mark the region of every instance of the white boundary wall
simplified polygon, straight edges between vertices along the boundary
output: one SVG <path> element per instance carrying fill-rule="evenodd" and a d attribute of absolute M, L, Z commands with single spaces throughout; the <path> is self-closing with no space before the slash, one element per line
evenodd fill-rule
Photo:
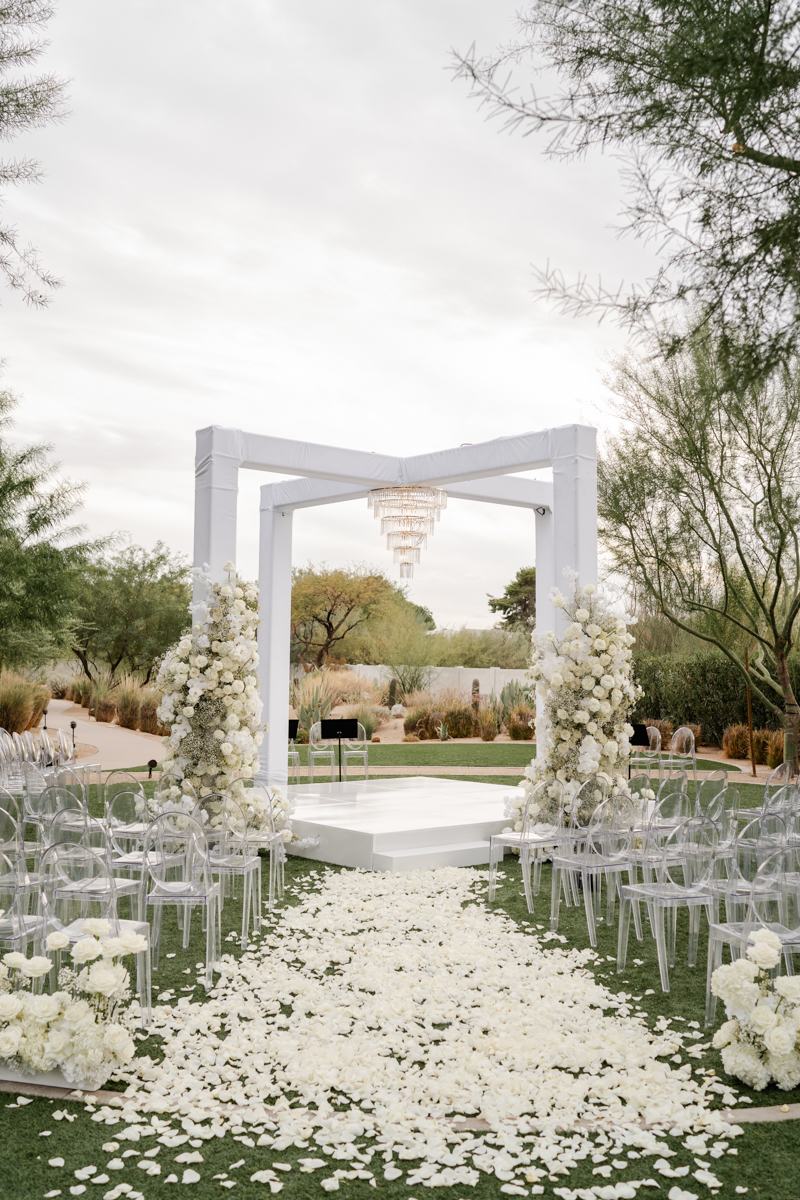
<path fill-rule="evenodd" d="M 446 689 L 457 691 L 467 697 L 471 695 L 473 680 L 478 679 L 480 693 L 485 695 L 493 692 L 498 696 L 505 685 L 514 681 L 524 684 L 530 684 L 527 669 L 444 667 L 431 667 L 430 672 L 430 690 L 435 691 Z M 390 668 L 380 665 L 348 664 L 346 668 L 376 684 L 385 684 L 392 674 Z"/>

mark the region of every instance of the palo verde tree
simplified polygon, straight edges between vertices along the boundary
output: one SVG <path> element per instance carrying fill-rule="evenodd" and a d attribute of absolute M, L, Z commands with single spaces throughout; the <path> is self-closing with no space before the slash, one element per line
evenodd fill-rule
<path fill-rule="evenodd" d="M 307 668 L 324 666 L 334 659 L 344 660 L 348 647 L 353 645 L 356 636 L 366 634 L 369 624 L 382 619 L 395 609 L 398 602 L 408 604 L 403 594 L 381 573 L 359 565 L 348 568 L 329 568 L 323 564 L 319 567 L 296 568 L 292 574 L 291 620 L 293 657 Z"/>
<path fill-rule="evenodd" d="M 30 70 L 48 44 L 37 35 L 53 14 L 53 6 L 45 0 L 0 0 L 0 138 L 5 140 L 65 117 L 64 82 L 51 74 L 31 75 Z M 45 289 L 60 287 L 60 281 L 42 267 L 32 246 L 21 244 L 15 227 L 0 223 L 0 271 L 11 288 L 22 292 L 29 305 L 42 306 L 49 302 Z M 0 186 L 39 181 L 42 176 L 41 166 L 35 159 L 0 160 Z"/>
<path fill-rule="evenodd" d="M 718 648 L 746 676 L 744 649 L 752 650 L 749 682 L 766 707 L 781 718 L 785 732 L 785 758 L 798 761 L 798 703 L 792 689 L 787 659 L 797 639 L 800 590 L 800 365 L 797 360 L 770 376 L 736 386 L 707 338 L 695 337 L 670 359 L 640 363 L 631 357 L 619 359 L 610 384 L 618 398 L 617 411 L 625 424 L 608 445 L 598 463 L 599 533 L 614 570 L 630 579 L 674 625 Z"/>
<path fill-rule="evenodd" d="M 489 57 L 457 54 L 456 73 L 472 82 L 473 92 L 509 128 L 550 134 L 546 152 L 553 157 L 578 157 L 594 146 L 615 151 L 623 159 L 627 197 L 623 211 L 623 229 L 658 242 L 662 261 L 654 278 L 630 290 L 589 285 L 584 275 L 571 285 L 551 266 L 538 270 L 539 292 L 571 314 L 614 314 L 633 331 L 669 329 L 661 352 L 676 353 L 690 335 L 705 329 L 739 376 L 765 374 L 799 350 L 800 330 L 800 21 L 796 0 L 532 0 L 520 16 L 518 40 Z M 517 73 L 522 63 L 556 72 L 561 86 L 552 96 L 522 89 Z M 676 331 L 677 310 L 694 315 L 691 324 Z"/>

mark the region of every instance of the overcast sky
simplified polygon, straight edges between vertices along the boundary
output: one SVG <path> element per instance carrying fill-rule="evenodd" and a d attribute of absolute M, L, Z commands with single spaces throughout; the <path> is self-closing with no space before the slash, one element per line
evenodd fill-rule
<path fill-rule="evenodd" d="M 45 311 L 30 311 L 12 293 L 0 292 L 5 384 L 21 395 L 17 435 L 51 440 L 65 475 L 89 482 L 84 515 L 92 534 L 125 531 L 148 547 L 159 538 L 188 555 L 192 543 L 194 430 L 213 423 L 317 442 L 408 454 L 581 420 L 602 426 L 606 409 L 603 356 L 624 346 L 614 327 L 560 317 L 532 298 L 531 264 L 551 260 L 571 276 L 582 270 L 610 281 L 640 277 L 647 265 L 639 249 L 613 232 L 621 197 L 616 161 L 606 156 L 568 165 L 545 158 L 542 138 L 506 134 L 486 119 L 449 71 L 451 48 L 489 50 L 513 36 L 516 0 L 173 0 L 61 0 L 43 66 L 71 79 L 69 120 L 13 142 L 13 153 L 35 154 L 47 170 L 43 184 L 9 192 L 4 213 L 65 284 Z M 491 626 L 486 600 L 534 558 L 532 516 L 509 509 L 453 501 L 415 572 L 410 597 L 430 606 L 440 625 Z M 365 561 L 396 574 L 365 501 L 298 513 L 295 519 L 295 563 Z M 258 487 L 270 476 L 242 472 L 238 564 L 247 575 L 256 575 Z"/>

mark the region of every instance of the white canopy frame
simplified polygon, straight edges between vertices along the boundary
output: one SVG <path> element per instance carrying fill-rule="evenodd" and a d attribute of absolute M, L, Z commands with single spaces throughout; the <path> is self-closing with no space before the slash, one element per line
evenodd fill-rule
<path fill-rule="evenodd" d="M 452 498 L 531 509 L 535 515 L 537 625 L 555 629 L 559 616 L 547 597 L 551 588 L 562 580 L 565 566 L 576 570 L 584 582 L 597 581 L 596 429 L 573 424 L 405 458 L 278 438 L 217 426 L 197 430 L 194 556 L 195 566 L 207 565 L 213 578 L 224 578 L 223 563 L 236 560 L 238 473 L 241 468 L 296 475 L 261 487 L 260 517 L 259 588 L 262 621 L 259 631 L 259 676 L 267 731 L 262 746 L 258 778 L 268 785 L 287 785 L 287 736 L 290 647 L 292 520 L 295 510 L 366 497 L 371 489 L 399 484 L 443 487 Z M 552 467 L 552 483 L 520 478 L 515 473 Z"/>

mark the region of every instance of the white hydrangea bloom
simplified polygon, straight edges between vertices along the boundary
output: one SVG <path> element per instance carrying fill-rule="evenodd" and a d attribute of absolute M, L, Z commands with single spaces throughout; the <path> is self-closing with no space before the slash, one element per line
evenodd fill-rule
<path fill-rule="evenodd" d="M 551 631 L 534 634 L 531 672 L 537 688 L 537 756 L 527 771 L 524 786 L 528 794 L 542 779 L 564 782 L 564 804 L 567 809 L 581 784 L 595 774 L 608 777 L 612 794 L 628 795 L 627 780 L 632 728 L 628 720 L 641 690 L 632 678 L 632 636 L 627 630 L 635 618 L 612 611 L 613 600 L 593 585 L 578 587 L 575 572 L 564 572 L 570 583 L 570 594 L 567 598 L 554 588 L 550 595 L 551 601 L 566 612 L 570 620 L 560 637 Z M 554 813 L 542 810 L 540 817 L 549 819 Z"/>

